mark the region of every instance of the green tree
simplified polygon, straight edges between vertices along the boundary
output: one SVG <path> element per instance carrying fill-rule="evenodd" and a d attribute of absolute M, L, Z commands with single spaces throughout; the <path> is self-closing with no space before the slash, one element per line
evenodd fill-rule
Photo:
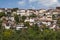
<path fill-rule="evenodd" d="M 29 22 L 24 22 L 24 24 L 25 26 L 30 27 L 30 26 Z"/>
<path fill-rule="evenodd" d="M 57 20 L 57 24 L 60 28 L 60 18 L 58 19 Z"/>
<path fill-rule="evenodd" d="M 2 26 L 2 20 L 0 20 L 0 30 Z"/>
<path fill-rule="evenodd" d="M 3 12 L 0 12 L 0 18 L 4 16 L 5 16 L 7 15 Z"/>
<path fill-rule="evenodd" d="M 13 13 L 13 11 L 17 11 L 19 9 L 17 8 L 13 8 L 12 11 Z"/>
<path fill-rule="evenodd" d="M 33 14 L 29 16 L 33 18 L 37 17 L 37 15 L 33 13 Z"/>
<path fill-rule="evenodd" d="M 19 16 L 15 14 L 14 17 L 15 20 L 18 24 L 19 22 Z"/>
<path fill-rule="evenodd" d="M 3 38 L 1 39 L 6 40 L 12 40 L 13 38 L 13 36 L 15 32 L 12 30 L 4 30 L 2 33 Z"/>
<path fill-rule="evenodd" d="M 2 35 L 3 29 L 2 24 L 2 20 L 0 20 L 0 39 L 2 40 Z"/>
<path fill-rule="evenodd" d="M 60 30 L 56 31 L 56 40 L 60 40 L 60 35 L 59 37 L 60 33 Z"/>
<path fill-rule="evenodd" d="M 43 34 L 44 40 L 56 40 L 56 32 L 51 30 L 45 29 L 42 34 Z"/>
<path fill-rule="evenodd" d="M 23 22 L 26 18 L 26 16 L 22 16 L 22 17 Z"/>

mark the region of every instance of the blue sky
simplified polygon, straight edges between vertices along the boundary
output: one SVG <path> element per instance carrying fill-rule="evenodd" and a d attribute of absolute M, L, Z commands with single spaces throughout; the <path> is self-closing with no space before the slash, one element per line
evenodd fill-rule
<path fill-rule="evenodd" d="M 58 6 L 60 6 L 60 1 L 58 0 L 0 0 L 0 8 L 14 8 L 18 7 L 16 8 L 26 9 L 30 9 L 30 8 L 34 9 L 47 8 L 52 8 Z"/>

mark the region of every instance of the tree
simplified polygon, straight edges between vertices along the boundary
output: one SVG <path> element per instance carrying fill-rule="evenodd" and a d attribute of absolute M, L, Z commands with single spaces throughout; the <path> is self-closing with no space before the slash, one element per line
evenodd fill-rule
<path fill-rule="evenodd" d="M 22 16 L 22 17 L 23 22 L 26 18 L 26 16 Z"/>
<path fill-rule="evenodd" d="M 4 16 L 5 16 L 7 15 L 3 12 L 0 12 L 0 18 Z"/>
<path fill-rule="evenodd" d="M 2 20 L 0 20 L 0 30 L 2 27 Z"/>
<path fill-rule="evenodd" d="M 45 29 L 42 34 L 44 38 L 44 40 L 56 40 L 56 32 L 48 29 Z"/>
<path fill-rule="evenodd" d="M 14 17 L 15 20 L 18 24 L 19 22 L 19 16 L 15 14 Z"/>
<path fill-rule="evenodd" d="M 58 19 L 57 20 L 57 24 L 60 28 L 60 18 Z"/>
<path fill-rule="evenodd" d="M 3 31 L 2 20 L 0 20 L 0 40 L 2 40 L 2 33 Z"/>
<path fill-rule="evenodd" d="M 17 11 L 19 9 L 17 8 L 13 8 L 12 11 L 13 13 L 13 11 Z"/>
<path fill-rule="evenodd" d="M 24 24 L 25 26 L 30 27 L 30 26 L 29 22 L 24 22 Z"/>
<path fill-rule="evenodd" d="M 37 17 L 37 15 L 33 13 L 33 14 L 29 16 L 33 18 Z"/>
<path fill-rule="evenodd" d="M 9 29 L 10 30 L 4 30 L 2 33 L 3 38 L 1 39 L 6 40 L 12 40 L 14 38 L 12 38 L 15 32 L 14 31 Z"/>
<path fill-rule="evenodd" d="M 37 24 L 35 24 L 32 26 L 33 30 L 38 31 L 39 31 L 39 28 Z"/>
<path fill-rule="evenodd" d="M 56 40 L 60 40 L 60 35 L 59 37 L 60 33 L 60 30 L 56 31 Z"/>

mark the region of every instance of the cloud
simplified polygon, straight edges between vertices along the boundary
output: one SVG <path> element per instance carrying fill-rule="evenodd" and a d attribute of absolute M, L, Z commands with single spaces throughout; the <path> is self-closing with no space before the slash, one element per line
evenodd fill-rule
<path fill-rule="evenodd" d="M 33 2 L 37 3 L 37 5 L 41 5 L 39 4 L 46 6 L 46 7 L 53 6 L 60 6 L 59 4 L 60 4 L 58 0 L 29 0 L 30 3 L 34 3 Z"/>
<path fill-rule="evenodd" d="M 30 4 L 32 2 L 36 2 L 40 0 L 29 0 Z"/>
<path fill-rule="evenodd" d="M 31 9 L 35 9 L 35 6 L 31 5 L 30 6 Z"/>
<path fill-rule="evenodd" d="M 43 1 L 45 0 L 40 0 L 40 2 L 38 2 L 45 6 L 54 6 L 59 4 L 58 0 L 47 0 Z"/>
<path fill-rule="evenodd" d="M 18 1 L 18 4 L 22 6 L 25 5 L 25 1 Z"/>

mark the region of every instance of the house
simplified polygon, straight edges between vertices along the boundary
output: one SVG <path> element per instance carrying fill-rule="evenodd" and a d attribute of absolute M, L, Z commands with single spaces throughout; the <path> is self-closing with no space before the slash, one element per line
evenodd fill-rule
<path fill-rule="evenodd" d="M 45 25 L 50 26 L 51 24 L 51 22 L 47 22 L 47 24 Z"/>
<path fill-rule="evenodd" d="M 13 16 L 18 12 L 13 11 L 11 15 L 12 16 Z"/>
<path fill-rule="evenodd" d="M 27 16 L 31 15 L 35 13 L 36 14 L 35 12 L 37 11 L 32 9 L 27 9 L 26 12 L 26 16 Z"/>
<path fill-rule="evenodd" d="M 12 12 L 12 9 L 10 8 L 5 8 L 5 12 Z"/>
<path fill-rule="evenodd" d="M 29 22 L 31 20 L 27 17 L 24 22 Z"/>
<path fill-rule="evenodd" d="M 51 13 L 55 14 L 59 14 L 59 12 L 58 11 L 54 11 Z"/>
<path fill-rule="evenodd" d="M 46 16 L 46 10 L 45 9 L 41 9 L 39 10 L 38 11 L 38 15 L 39 17 Z"/>
<path fill-rule="evenodd" d="M 52 23 L 52 21 L 41 21 L 41 23 L 47 25 L 45 26 L 50 26 Z"/>
<path fill-rule="evenodd" d="M 56 10 L 55 9 L 52 13 L 53 15 L 52 16 L 53 20 L 57 20 L 58 18 L 58 14 L 59 16 L 60 12 Z"/>
<path fill-rule="evenodd" d="M 5 9 L 4 8 L 0 8 L 0 12 L 5 12 Z"/>
<path fill-rule="evenodd" d="M 17 15 L 19 15 L 23 16 L 27 13 L 24 12 L 27 12 L 23 9 L 19 9 L 18 11 L 17 9 Z"/>
<path fill-rule="evenodd" d="M 39 19 L 42 20 L 43 20 L 46 21 L 44 20 L 48 21 L 52 21 L 52 14 L 50 13 L 44 13 L 40 14 L 40 15 Z"/>
<path fill-rule="evenodd" d="M 1 19 L 2 20 L 8 20 L 8 17 L 3 16 Z"/>
<path fill-rule="evenodd" d="M 31 18 L 29 19 L 30 18 L 25 19 L 24 23 L 25 22 L 29 22 L 30 26 L 32 26 L 34 24 L 35 20 Z"/>
<path fill-rule="evenodd" d="M 5 14 L 11 14 L 12 10 L 11 8 L 5 8 Z"/>
<path fill-rule="evenodd" d="M 37 21 L 38 22 L 34 23 L 38 25 L 39 28 L 42 24 L 42 22 L 41 21 Z"/>
<path fill-rule="evenodd" d="M 10 29 L 11 26 L 10 25 L 8 22 L 4 22 L 6 23 L 2 23 L 2 26 L 6 29 Z"/>
<path fill-rule="evenodd" d="M 38 11 L 39 13 L 43 13 L 47 11 L 44 9 L 39 9 Z"/>
<path fill-rule="evenodd" d="M 11 26 L 9 26 L 5 25 L 5 29 L 10 29 Z"/>
<path fill-rule="evenodd" d="M 35 22 L 35 20 L 31 18 L 29 20 L 27 17 L 27 20 L 26 18 L 24 22 Z"/>
<path fill-rule="evenodd" d="M 35 22 L 35 20 L 31 18 L 30 17 L 30 22 Z"/>
<path fill-rule="evenodd" d="M 21 30 L 19 29 L 25 28 L 26 29 L 28 27 L 16 27 L 16 30 Z"/>
<path fill-rule="evenodd" d="M 52 21 L 52 15 L 47 15 L 46 18 L 46 20 Z"/>
<path fill-rule="evenodd" d="M 38 17 L 39 14 L 38 10 L 35 10 L 34 15 L 35 13 Z"/>
<path fill-rule="evenodd" d="M 29 22 L 29 24 L 31 27 L 34 23 L 33 22 Z"/>
<path fill-rule="evenodd" d="M 54 26 L 50 27 L 50 29 L 54 29 L 56 26 L 57 25 L 52 25 Z"/>
<path fill-rule="evenodd" d="M 28 28 L 23 26 L 25 25 L 22 23 L 16 25 L 16 30 L 19 30 L 23 28 Z"/>
<path fill-rule="evenodd" d="M 14 17 L 12 16 L 8 18 L 9 20 L 14 21 L 15 21 Z"/>
<path fill-rule="evenodd" d="M 46 20 L 47 17 L 45 16 L 41 16 L 43 17 L 39 17 L 39 20 Z"/>

